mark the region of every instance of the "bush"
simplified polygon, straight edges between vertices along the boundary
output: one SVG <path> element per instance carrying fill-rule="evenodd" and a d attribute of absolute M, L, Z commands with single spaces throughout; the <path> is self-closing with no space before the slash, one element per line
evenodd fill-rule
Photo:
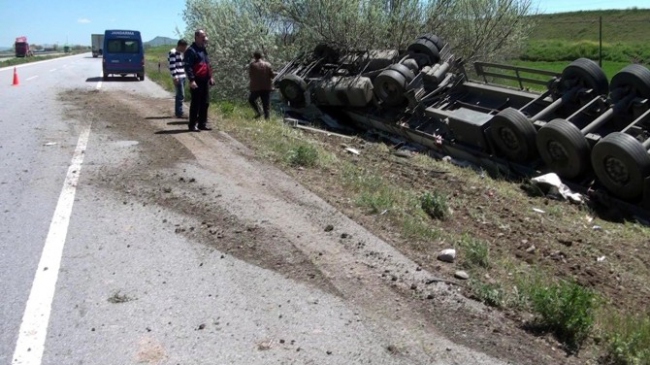
<path fill-rule="evenodd" d="M 420 205 L 422 210 L 426 213 L 432 218 L 436 219 L 443 220 L 447 218 L 449 213 L 446 196 L 440 194 L 436 192 L 432 194 L 426 191 L 420 198 Z"/>
<path fill-rule="evenodd" d="M 566 344 L 571 350 L 577 350 L 590 333 L 594 322 L 595 298 L 595 293 L 573 282 L 560 281 L 560 283 L 544 286 L 539 283 L 530 287 L 529 297 L 534 311 L 539 315 L 536 325 L 541 329 L 553 332 L 559 340 Z"/>
<path fill-rule="evenodd" d="M 287 159 L 288 163 L 292 166 L 314 167 L 317 164 L 319 155 L 317 150 L 313 146 L 307 145 L 301 145 L 291 149 L 288 154 Z"/>

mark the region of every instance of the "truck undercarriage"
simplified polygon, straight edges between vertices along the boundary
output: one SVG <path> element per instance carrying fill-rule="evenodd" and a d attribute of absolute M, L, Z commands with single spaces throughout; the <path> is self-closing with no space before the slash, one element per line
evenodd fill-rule
<path fill-rule="evenodd" d="M 344 50 L 324 44 L 293 59 L 279 71 L 274 81 L 288 109 L 299 114 L 308 106 L 343 114 L 359 128 L 380 130 L 398 136 L 438 154 L 465 160 L 489 169 L 526 177 L 551 172 L 556 173 L 571 188 L 609 206 L 617 206 L 646 220 L 650 214 L 650 70 L 640 64 L 632 64 L 624 68 L 609 81 L 597 63 L 581 58 L 571 63 L 560 73 L 482 62 L 474 62 L 474 76 L 466 71 L 466 62 L 454 56 L 449 44 L 430 33 L 418 38 L 405 50 Z M 544 92 L 529 91 L 526 85 L 543 86 Z M 509 81 L 512 86 L 496 82 Z"/>

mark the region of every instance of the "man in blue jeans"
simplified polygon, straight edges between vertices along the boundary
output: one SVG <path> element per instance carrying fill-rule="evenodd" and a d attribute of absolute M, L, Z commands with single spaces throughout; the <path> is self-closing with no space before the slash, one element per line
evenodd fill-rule
<path fill-rule="evenodd" d="M 183 112 L 183 106 L 185 87 L 185 82 L 186 76 L 184 67 L 183 56 L 188 44 L 184 39 L 180 39 L 177 43 L 177 47 L 170 50 L 168 57 L 169 69 L 176 89 L 175 104 L 175 116 L 178 118 L 184 118 L 185 116 Z"/>

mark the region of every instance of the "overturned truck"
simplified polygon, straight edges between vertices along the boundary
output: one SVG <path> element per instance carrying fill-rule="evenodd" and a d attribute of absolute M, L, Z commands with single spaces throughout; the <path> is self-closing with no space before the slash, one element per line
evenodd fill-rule
<path fill-rule="evenodd" d="M 632 64 L 624 68 L 609 81 L 597 63 L 585 58 L 575 60 L 560 73 L 482 62 L 474 62 L 474 76 L 467 72 L 464 60 L 455 56 L 449 44 L 431 33 L 418 38 L 405 50 L 347 50 L 324 44 L 318 46 L 310 53 L 303 53 L 284 66 L 278 73 L 274 82 L 290 110 L 299 113 L 308 106 L 315 106 L 326 112 L 343 113 L 349 121 L 363 128 L 381 130 L 401 137 L 439 153 L 470 161 L 479 165 L 525 176 L 554 171 L 572 188 L 589 193 L 593 198 L 609 205 L 618 205 L 635 214 L 647 217 L 650 210 L 650 70 L 641 65 Z M 530 91 L 525 85 L 535 84 L 546 91 L 540 92 Z M 500 85 L 494 80 L 507 80 Z"/>

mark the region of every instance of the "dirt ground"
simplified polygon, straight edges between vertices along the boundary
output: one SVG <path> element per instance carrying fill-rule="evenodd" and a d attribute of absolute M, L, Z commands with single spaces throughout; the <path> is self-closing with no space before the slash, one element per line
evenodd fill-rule
<path fill-rule="evenodd" d="M 379 317 L 387 317 L 417 331 L 439 332 L 455 342 L 516 364 L 593 364 L 601 349 L 594 343 L 578 355 L 567 355 L 550 335 L 536 336 L 522 329 L 525 315 L 488 308 L 460 294 L 469 295 L 464 282 L 453 279 L 454 266 L 435 261 L 435 254 L 450 245 L 444 242 L 428 242 L 424 250 L 422 244 L 403 237 L 377 215 L 368 214 L 356 207 L 340 186 L 340 171 L 293 169 L 285 170 L 294 180 L 257 158 L 253 152 L 226 134 L 215 131 L 197 134 L 185 133 L 185 124 L 171 116 L 171 100 L 103 92 L 88 92 L 65 97 L 71 114 L 93 115 L 93 129 L 115 140 L 138 140 L 141 159 L 127 166 L 106 166 L 90 180 L 93 184 L 123 196 L 125 204 L 152 204 L 186 214 L 202 223 L 168 222 L 177 232 L 246 261 L 345 298 Z M 461 176 L 451 173 L 433 176 L 425 169 L 415 169 L 402 159 L 363 151 L 368 141 L 358 140 L 345 142 L 361 150 L 357 163 L 388 174 L 396 183 L 423 191 L 435 189 L 456 197 L 452 204 L 453 218 L 443 222 L 431 221 L 438 228 L 454 233 L 467 233 L 489 241 L 495 256 L 509 254 L 515 264 L 545 267 L 559 277 L 572 278 L 603 293 L 607 300 L 620 307 L 649 308 L 650 284 L 644 278 L 650 277 L 650 240 L 623 234 L 627 226 L 589 218 L 593 213 L 565 203 L 527 197 L 523 191 L 518 195 L 504 196 L 492 186 L 469 183 Z M 361 240 L 360 235 L 366 235 L 335 212 L 339 211 L 413 260 L 413 265 L 397 263 L 395 256 L 373 250 L 372 238 Z M 236 191 L 255 195 L 247 198 L 227 190 L 216 190 L 201 178 L 202 170 L 232 184 Z M 351 156 L 340 148 L 341 140 L 316 134 L 310 137 L 318 139 L 343 160 Z M 564 212 L 554 216 L 535 214 L 533 206 L 550 211 L 558 207 L 584 219 L 567 226 Z M 298 190 L 299 184 L 314 192 L 333 207 L 330 211 L 304 197 Z M 398 344 L 389 350 L 399 356 L 410 356 Z M 328 251 L 331 241 L 338 244 L 337 249 Z"/>

